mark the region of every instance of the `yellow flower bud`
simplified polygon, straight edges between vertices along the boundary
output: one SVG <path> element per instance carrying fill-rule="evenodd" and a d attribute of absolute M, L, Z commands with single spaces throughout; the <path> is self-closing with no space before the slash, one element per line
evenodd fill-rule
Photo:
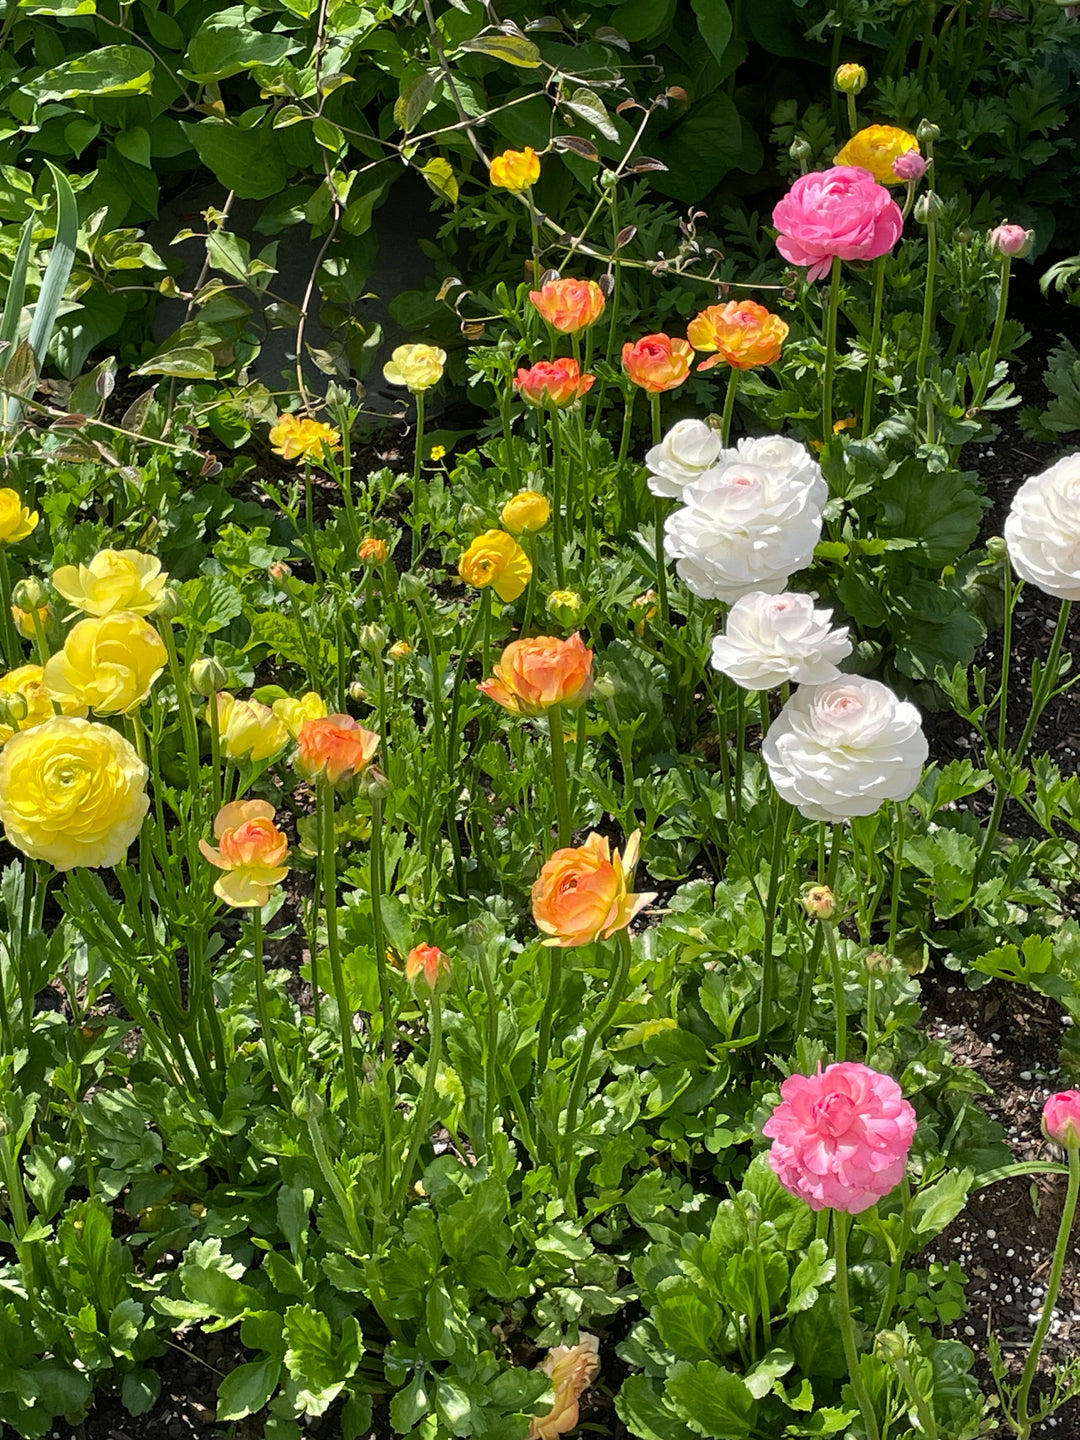
<path fill-rule="evenodd" d="M 863 65 L 851 63 L 840 64 L 834 75 L 834 86 L 838 91 L 857 95 L 861 93 L 868 83 L 868 73 Z"/>
<path fill-rule="evenodd" d="M 445 351 L 438 347 L 420 343 L 397 346 L 392 353 L 391 360 L 384 365 L 383 374 L 389 384 L 406 386 L 412 393 L 422 393 L 437 384 L 442 377 L 447 357 Z"/>
<path fill-rule="evenodd" d="M 540 531 L 548 523 L 551 512 L 550 501 L 542 494 L 534 490 L 524 490 L 506 502 L 501 512 L 502 524 L 511 535 Z"/>

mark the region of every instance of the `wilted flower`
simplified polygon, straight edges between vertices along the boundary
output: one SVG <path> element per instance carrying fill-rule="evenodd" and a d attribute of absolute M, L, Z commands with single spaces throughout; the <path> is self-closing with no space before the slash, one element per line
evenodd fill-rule
<path fill-rule="evenodd" d="M 553 706 L 577 707 L 587 698 L 592 682 L 593 652 L 584 645 L 579 634 L 575 633 L 568 640 L 542 636 L 512 642 L 506 647 L 494 668 L 494 676 L 479 683 L 479 690 L 500 705 L 518 716 L 538 716 Z"/>
<path fill-rule="evenodd" d="M 543 494 L 534 490 L 526 490 L 519 493 L 506 502 L 501 512 L 502 525 L 513 535 L 536 532 L 544 528 L 550 519 L 551 509 L 550 502 Z"/>
<path fill-rule="evenodd" d="M 479 589 L 491 585 L 500 599 L 507 603 L 518 599 L 525 589 L 532 575 L 532 565 L 526 553 L 513 537 L 500 530 L 489 530 L 476 537 L 463 554 L 459 563 L 459 576 L 468 584 Z"/>
<path fill-rule="evenodd" d="M 133 550 L 118 551 L 107 549 L 96 553 L 88 564 L 60 566 L 53 572 L 52 583 L 57 592 L 78 609 L 89 615 L 100 617 L 118 610 L 144 616 L 157 609 L 169 577 L 161 572 L 161 562 L 156 557 Z"/>
<path fill-rule="evenodd" d="M 689 375 L 694 353 L 689 341 L 660 333 L 648 335 L 634 343 L 627 342 L 622 349 L 622 367 L 632 382 L 650 393 L 662 393 L 680 386 Z"/>
<path fill-rule="evenodd" d="M 662 440 L 645 454 L 645 463 L 649 471 L 648 486 L 654 495 L 670 498 L 680 498 L 686 485 L 696 479 L 717 462 L 724 446 L 720 432 L 699 419 L 690 418 L 679 421 L 667 431 Z"/>
<path fill-rule="evenodd" d="M 377 750 L 380 738 L 378 734 L 367 730 L 350 716 L 338 714 L 307 720 L 301 725 L 297 738 L 298 747 L 294 762 L 298 771 L 308 779 L 326 779 L 332 786 L 347 781 L 367 767 Z"/>
<path fill-rule="evenodd" d="M 220 847 L 214 850 L 204 838 L 199 841 L 200 852 L 213 865 L 223 872 L 214 883 L 214 893 L 229 905 L 239 908 L 262 908 L 268 902 L 272 890 L 284 880 L 289 869 L 281 864 L 287 858 L 288 844 L 286 836 L 275 826 L 275 808 L 264 800 L 233 801 L 222 807 L 215 820 L 214 831 Z"/>
<path fill-rule="evenodd" d="M 530 291 L 529 298 L 538 312 L 556 331 L 566 334 L 575 334 L 593 325 L 600 317 L 605 307 L 605 297 L 599 285 L 591 280 L 584 281 L 567 278 L 547 282 L 539 291 Z"/>
<path fill-rule="evenodd" d="M 9 488 L 1 488 L 0 493 L 0 543 L 13 543 L 27 537 L 36 527 L 39 517 L 37 512 L 31 512 L 22 502 L 17 492 Z"/>
<path fill-rule="evenodd" d="M 544 865 L 532 889 L 533 916 L 538 927 L 547 937 L 542 943 L 548 947 L 575 947 L 605 939 L 628 926 L 633 917 L 655 898 L 655 893 L 634 894 L 629 891 L 640 843 L 640 831 L 635 831 L 627 842 L 624 854 L 611 850 L 607 839 L 592 831 L 582 846 L 557 850 Z"/>
<path fill-rule="evenodd" d="M 729 612 L 725 633 L 713 639 L 712 666 L 748 690 L 769 690 L 789 680 L 802 684 L 820 684 L 838 677 L 837 663 L 853 651 L 847 628 L 831 629 L 832 611 L 815 609 L 813 596 L 796 592 L 774 595 L 754 591 L 737 599 Z"/>
<path fill-rule="evenodd" d="M 548 1415 L 532 1418 L 528 1440 L 557 1440 L 578 1425 L 580 1416 L 579 1403 L 582 1395 L 600 1373 L 599 1337 L 580 1330 L 578 1343 L 573 1346 L 562 1345 L 551 1349 L 539 1367 L 552 1380 L 555 1390 L 555 1402 Z"/>
<path fill-rule="evenodd" d="M 422 393 L 437 384 L 442 377 L 446 361 L 446 352 L 439 347 L 421 343 L 412 343 L 396 347 L 389 362 L 383 366 L 384 377 L 389 384 L 405 386 L 413 393 Z"/>
<path fill-rule="evenodd" d="M 233 759 L 247 758 L 254 762 L 267 759 L 279 752 L 287 742 L 288 732 L 285 726 L 270 708 L 256 701 L 241 701 L 226 691 L 220 691 L 208 704 L 206 714 L 208 724 L 210 719 L 210 706 L 215 705 L 222 748 L 226 757 Z"/>
<path fill-rule="evenodd" d="M 451 966 L 449 957 L 436 946 L 428 944 L 418 944 L 410 950 L 405 963 L 405 977 L 408 983 L 418 991 L 434 994 L 444 989 L 450 978 Z"/>
<path fill-rule="evenodd" d="M 577 360 L 563 357 L 552 361 L 539 361 L 527 369 L 520 367 L 514 380 L 515 388 L 524 400 L 531 405 L 563 408 L 582 398 L 592 388 L 596 377 L 590 373 L 582 374 Z"/>
<path fill-rule="evenodd" d="M 297 738 L 301 728 L 306 721 L 326 717 L 328 713 L 327 703 L 317 692 L 309 691 L 299 698 L 283 697 L 272 702 L 271 711 L 282 722 L 293 739 Z"/>
<path fill-rule="evenodd" d="M 339 448 L 341 443 L 340 432 L 329 425 L 310 418 L 287 413 L 281 415 L 268 434 L 273 452 L 287 460 L 303 460 L 319 462 L 325 460 L 327 454 Z"/>
<path fill-rule="evenodd" d="M 1058 460 L 1042 473 L 1025 481 L 1014 496 L 1004 527 L 1004 536 L 1012 566 L 1018 576 L 1059 600 L 1080 600 L 1080 452 Z"/>
<path fill-rule="evenodd" d="M 698 371 L 705 371 L 722 362 L 740 370 L 772 365 L 779 359 L 789 327 L 780 317 L 751 299 L 707 307 L 690 322 L 687 332 L 689 342 L 699 351 L 716 352 L 698 366 Z"/>
<path fill-rule="evenodd" d="M 492 160 L 489 177 L 493 187 L 504 188 L 515 193 L 529 189 L 540 177 L 540 162 L 536 151 L 529 145 L 522 151 L 507 150 Z"/>
<path fill-rule="evenodd" d="M 44 667 L 44 681 L 51 694 L 59 700 L 87 706 L 101 715 L 127 714 L 145 701 L 153 684 L 168 662 L 168 651 L 154 627 L 139 615 L 121 611 L 79 621 L 68 634 L 63 649 L 49 658 Z"/>
<path fill-rule="evenodd" d="M 895 162 L 903 155 L 920 152 L 917 136 L 900 128 L 886 125 L 872 125 L 857 132 L 835 156 L 834 166 L 858 167 L 870 172 L 876 180 L 886 185 L 898 183 L 899 178 L 894 169 Z"/>
<path fill-rule="evenodd" d="M 776 243 L 781 254 L 794 265 L 807 267 L 806 279 L 812 282 L 828 274 L 833 258 L 871 260 L 890 251 L 902 234 L 903 217 L 894 200 L 866 168 L 838 165 L 823 172 L 814 172 L 798 177 L 773 211 L 773 223 L 779 232 Z"/>

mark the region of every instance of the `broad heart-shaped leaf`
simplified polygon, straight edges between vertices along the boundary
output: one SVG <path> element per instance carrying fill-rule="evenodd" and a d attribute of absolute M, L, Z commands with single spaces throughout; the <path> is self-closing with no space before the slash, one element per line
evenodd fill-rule
<path fill-rule="evenodd" d="M 277 1389 L 281 1368 L 280 1358 L 271 1356 L 263 1360 L 240 1365 L 233 1369 L 220 1384 L 217 1394 L 217 1422 L 237 1421 L 262 1409 L 269 1401 Z"/>
<path fill-rule="evenodd" d="M 699 31 L 714 58 L 719 62 L 724 62 L 724 54 L 732 34 L 733 24 L 731 14 L 726 0 L 692 0 L 692 6 L 697 18 Z"/>
<path fill-rule="evenodd" d="M 695 1363 L 680 1362 L 674 1367 L 665 1385 L 665 1397 L 680 1418 L 699 1434 L 717 1440 L 745 1440 L 754 1430 L 754 1414 L 758 1403 L 740 1377 L 711 1361 Z"/>
<path fill-rule="evenodd" d="M 24 83 L 22 90 L 40 105 L 81 96 L 128 96 L 150 93 L 155 63 L 148 52 L 140 47 L 114 44 L 73 58 Z"/>
<path fill-rule="evenodd" d="M 393 110 L 394 122 L 408 134 L 414 129 L 428 107 L 440 78 L 438 71 L 424 71 L 411 79 L 403 85 Z"/>
<path fill-rule="evenodd" d="M 974 1170 L 962 1169 L 948 1172 L 933 1184 L 920 1190 L 912 1200 L 913 1232 L 929 1240 L 941 1231 L 963 1210 L 974 1179 Z"/>
<path fill-rule="evenodd" d="M 879 481 L 873 493 L 880 508 L 876 529 L 879 536 L 911 539 L 917 543 L 904 556 L 915 564 L 936 568 L 948 563 L 964 552 L 976 538 L 983 508 L 979 495 L 966 476 L 956 471 L 931 472 L 918 460 L 905 460 L 889 475 Z"/>
<path fill-rule="evenodd" d="M 266 128 L 243 129 L 212 118 L 196 123 L 181 122 L 182 128 L 202 161 L 224 186 L 244 199 L 264 199 L 277 194 L 284 188 L 288 173 L 288 167 L 276 132 Z"/>
<path fill-rule="evenodd" d="M 743 149 L 742 123 L 734 102 L 724 91 L 716 91 L 695 105 L 660 141 L 652 142 L 658 158 L 668 166 L 669 173 L 657 174 L 651 183 L 662 193 L 692 204 L 710 190 L 739 162 Z"/>
<path fill-rule="evenodd" d="M 278 30 L 267 32 L 258 31 L 246 23 L 247 6 L 231 6 L 210 14 L 187 43 L 187 68 L 180 72 L 191 80 L 201 83 L 226 78 L 258 64 L 275 65 L 299 47 L 286 34 Z"/>
<path fill-rule="evenodd" d="M 615 1405 L 617 1414 L 631 1432 L 642 1440 L 694 1440 L 694 1433 L 666 1405 L 660 1392 L 658 1383 L 641 1374 L 628 1376 L 616 1398 Z"/>
<path fill-rule="evenodd" d="M 584 120 L 606 138 L 614 141 L 618 141 L 618 129 L 611 120 L 603 100 L 594 92 L 585 88 L 579 88 L 573 92 L 571 96 L 562 102 L 564 108 L 569 110 Z"/>
<path fill-rule="evenodd" d="M 464 50 L 502 60 L 522 68 L 537 68 L 540 63 L 540 53 L 536 45 L 522 36 L 516 36 L 493 33 L 488 33 L 464 42 L 460 48 Z"/>
<path fill-rule="evenodd" d="M 338 1337 L 332 1337 L 329 1318 L 309 1305 L 291 1305 L 285 1313 L 284 1333 L 287 1344 L 285 1363 L 290 1375 L 297 1385 L 296 1405 L 307 1414 L 322 1415 L 357 1369 L 361 1355 L 362 1344 L 359 1326 L 354 1316 L 348 1316 L 341 1322 Z"/>
<path fill-rule="evenodd" d="M 652 1308 L 652 1315 L 663 1343 L 680 1359 L 692 1360 L 711 1359 L 715 1351 L 714 1339 L 723 1322 L 723 1317 L 718 1305 L 693 1281 L 683 1276 L 671 1276 L 660 1283 Z"/>
<path fill-rule="evenodd" d="M 199 576 L 181 585 L 181 592 L 185 608 L 185 617 L 189 619 L 194 630 L 207 633 L 219 631 L 240 614 L 243 608 L 243 599 L 239 589 L 220 576 Z"/>
<path fill-rule="evenodd" d="M 956 663 L 969 664 L 986 633 L 984 624 L 971 612 L 969 600 L 953 582 L 938 585 L 931 581 L 897 576 L 890 580 L 888 602 L 893 612 L 890 627 L 896 648 L 895 665 L 900 673 L 917 680 L 931 680 L 940 664 L 950 671 Z"/>

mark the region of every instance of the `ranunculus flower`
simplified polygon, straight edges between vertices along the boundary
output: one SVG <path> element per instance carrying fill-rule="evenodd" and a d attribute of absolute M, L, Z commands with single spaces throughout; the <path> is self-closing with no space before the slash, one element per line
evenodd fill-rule
<path fill-rule="evenodd" d="M 557 850 L 544 865 L 532 889 L 533 916 L 538 928 L 547 936 L 542 943 L 548 947 L 576 947 L 609 937 L 627 926 L 636 914 L 655 898 L 655 893 L 632 894 L 629 889 L 638 856 L 641 831 L 635 831 L 627 842 L 624 854 L 611 850 L 607 839 L 592 831 L 582 846 Z"/>
<path fill-rule="evenodd" d="M 585 395 L 592 388 L 596 377 L 591 373 L 582 374 L 578 362 L 571 358 L 560 358 L 553 361 L 540 361 L 528 368 L 519 368 L 513 384 L 525 402 L 535 406 L 548 405 L 557 408 L 564 408 Z"/>
<path fill-rule="evenodd" d="M 834 165 L 842 167 L 857 167 L 867 170 L 880 182 L 887 185 L 898 183 L 899 178 L 894 169 L 895 162 L 902 156 L 912 152 L 919 154 L 919 143 L 916 136 L 898 127 L 885 125 L 872 125 L 858 131 L 835 156 Z"/>
<path fill-rule="evenodd" d="M 262 908 L 268 902 L 272 890 L 284 880 L 289 869 L 281 864 L 287 858 L 288 840 L 274 823 L 275 809 L 269 802 L 258 800 L 240 800 L 223 805 L 215 820 L 214 833 L 219 842 L 219 849 L 213 849 L 205 839 L 199 839 L 199 849 L 209 862 L 223 872 L 214 883 L 214 893 L 227 904 L 240 908 Z"/>
<path fill-rule="evenodd" d="M 600 317 L 605 307 L 605 299 L 602 289 L 595 281 L 567 278 L 550 281 L 538 291 L 530 291 L 529 299 L 543 318 L 559 333 L 575 334 L 593 325 Z"/>
<path fill-rule="evenodd" d="M 442 348 L 422 343 L 412 343 L 396 347 L 389 362 L 383 366 L 384 378 L 391 384 L 405 386 L 413 393 L 421 393 L 433 387 L 441 380 L 447 358 L 446 353 Z"/>
<path fill-rule="evenodd" d="M 386 541 L 377 536 L 368 536 L 363 540 L 358 548 L 358 558 L 363 564 L 380 565 L 385 563 L 388 557 L 388 547 Z"/>
<path fill-rule="evenodd" d="M 687 337 L 696 350 L 715 353 L 698 366 L 698 371 L 705 371 L 722 362 L 740 370 L 772 365 L 779 359 L 789 327 L 782 318 L 752 300 L 732 301 L 722 305 L 709 306 L 688 324 Z"/>
<path fill-rule="evenodd" d="M 532 565 L 526 553 L 513 537 L 500 530 L 489 530 L 477 536 L 462 555 L 459 564 L 459 576 L 468 584 L 480 590 L 491 584 L 500 600 L 508 603 L 518 599 L 525 589 L 532 575 Z"/>
<path fill-rule="evenodd" d="M 1080 600 L 1080 452 L 1058 460 L 1042 473 L 1025 481 L 1014 496 L 1004 527 L 1004 535 L 1010 560 L 1017 575 L 1051 596 L 1063 600 Z"/>
<path fill-rule="evenodd" d="M 808 267 L 806 279 L 811 282 L 828 274 L 833 258 L 871 260 L 890 251 L 901 236 L 904 219 L 895 201 L 869 171 L 861 167 L 837 166 L 823 172 L 813 172 L 797 178 L 773 211 L 773 223 L 780 232 L 776 242 L 781 254 L 794 265 Z"/>
<path fill-rule="evenodd" d="M 694 356 L 693 348 L 687 339 L 669 337 L 665 334 L 650 334 L 634 343 L 627 342 L 623 347 L 622 357 L 623 368 L 632 382 L 650 393 L 662 393 L 680 386 L 688 377 Z"/>
<path fill-rule="evenodd" d="M 504 650 L 494 669 L 494 676 L 480 683 L 478 689 L 506 709 L 519 716 L 538 716 L 553 706 L 576 707 L 586 700 L 592 685 L 593 652 L 584 645 L 579 634 L 575 632 L 569 639 L 541 636 L 512 642 Z"/>
<path fill-rule="evenodd" d="M 247 758 L 253 762 L 269 758 L 279 752 L 287 742 L 289 733 L 283 721 L 268 707 L 256 701 L 239 700 L 227 691 L 220 691 L 209 701 L 205 717 L 210 724 L 210 705 L 216 705 L 221 747 L 226 757 L 233 759 Z"/>
<path fill-rule="evenodd" d="M 904 152 L 893 161 L 892 171 L 897 180 L 905 182 L 921 179 L 925 174 L 928 167 L 928 163 L 915 148 Z"/>
<path fill-rule="evenodd" d="M 428 944 L 418 944 L 411 949 L 406 959 L 404 974 L 407 982 L 416 990 L 434 994 L 444 989 L 450 978 L 451 964 L 449 957 L 436 946 Z"/>
<path fill-rule="evenodd" d="M 299 698 L 284 697 L 274 701 L 271 707 L 272 712 L 284 725 L 292 738 L 296 739 L 303 724 L 309 720 L 327 717 L 328 709 L 326 702 L 317 692 L 309 691 Z"/>
<path fill-rule="evenodd" d="M 118 611 L 144 616 L 158 608 L 169 577 L 161 572 L 161 563 L 156 557 L 133 550 L 118 551 L 107 549 L 96 553 L 88 564 L 60 566 L 52 573 L 52 583 L 57 592 L 76 608 L 89 615 L 99 617 Z"/>
<path fill-rule="evenodd" d="M 550 502 L 543 494 L 534 490 L 526 490 L 519 493 L 506 502 L 501 512 L 501 518 L 504 528 L 513 535 L 536 532 L 544 528 L 550 519 L 551 509 Z"/>
<path fill-rule="evenodd" d="M 865 67 L 856 63 L 845 63 L 838 66 L 834 74 L 834 85 L 837 90 L 843 93 L 860 94 L 868 82 L 868 74 Z"/>
<path fill-rule="evenodd" d="M 660 443 L 651 447 L 644 458 L 648 471 L 648 486 L 654 495 L 670 498 L 680 498 L 686 485 L 696 479 L 717 462 L 724 446 L 720 432 L 699 419 L 688 418 L 679 421 L 667 431 Z"/>
<path fill-rule="evenodd" d="M 139 830 L 149 805 L 146 789 L 148 772 L 133 746 L 113 728 L 76 717 L 54 716 L 32 729 L 12 736 L 0 752 L 0 818 L 9 842 L 31 858 L 48 861 L 59 870 L 83 867 L 112 867 L 120 862 Z"/>
<path fill-rule="evenodd" d="M 784 1187 L 817 1211 L 827 1208 L 858 1215 L 894 1189 L 902 1180 L 917 1124 L 915 1112 L 894 1079 L 855 1061 L 832 1064 L 814 1076 L 792 1075 L 781 1086 L 782 1100 L 762 1129 L 765 1136 L 773 1140 L 768 1161 Z"/>
<path fill-rule="evenodd" d="M 836 821 L 875 813 L 886 800 L 906 801 L 920 782 L 929 749 L 916 706 L 901 700 L 883 683 L 860 676 L 843 676 L 825 684 L 800 688 L 785 705 L 763 739 L 762 752 L 771 779 L 779 794 L 810 820 Z"/>
<path fill-rule="evenodd" d="M 668 517 L 665 526 L 665 549 L 687 586 L 699 596 L 733 602 L 754 591 L 776 594 L 784 590 L 792 574 L 810 564 L 821 533 L 823 508 L 829 495 L 820 467 L 804 446 L 778 436 L 740 441 L 736 449 L 724 451 L 715 465 L 682 490 L 683 505 Z"/>
<path fill-rule="evenodd" d="M 54 701 L 43 681 L 44 669 L 37 664 L 27 664 L 0 676 L 0 700 L 8 702 L 10 723 L 0 722 L 0 746 L 6 743 L 14 733 L 33 729 L 55 716 Z M 64 714 L 85 717 L 88 707 L 69 695 L 61 703 Z"/>
<path fill-rule="evenodd" d="M 368 766 L 378 747 L 380 737 L 377 733 L 369 731 L 348 715 L 338 714 L 304 721 L 297 736 L 298 747 L 294 762 L 298 771 L 308 779 L 326 779 L 332 786 L 348 780 Z"/>
<path fill-rule="evenodd" d="M 0 543 L 12 543 L 27 537 L 37 525 L 39 517 L 37 512 L 32 512 L 24 506 L 17 492 L 9 488 L 1 488 L 0 493 Z"/>
<path fill-rule="evenodd" d="M 529 145 L 522 151 L 507 150 L 492 160 L 489 175 L 490 183 L 495 187 L 504 188 L 512 192 L 520 192 L 530 188 L 540 177 L 540 160 L 535 150 Z"/>
<path fill-rule="evenodd" d="M 989 242 L 992 250 L 1001 257 L 1022 258 L 1029 254 L 1034 245 L 1035 232 L 1018 225 L 1005 223 L 990 231 Z"/>
<path fill-rule="evenodd" d="M 769 690 L 787 681 L 813 685 L 828 682 L 840 676 L 836 665 L 853 651 L 847 627 L 831 629 L 832 611 L 815 609 L 812 595 L 794 592 L 775 595 L 755 591 L 737 600 L 729 612 L 725 634 L 713 639 L 712 665 L 747 690 Z"/>
<path fill-rule="evenodd" d="M 79 621 L 68 634 L 63 649 L 49 658 L 44 667 L 44 684 L 58 701 L 87 706 L 100 715 L 127 714 L 145 701 L 152 686 L 168 662 L 168 652 L 156 629 L 138 614 L 121 611 Z"/>
<path fill-rule="evenodd" d="M 555 1403 L 546 1416 L 532 1418 L 528 1440 L 557 1440 L 578 1425 L 580 1416 L 580 1399 L 585 1390 L 593 1384 L 600 1372 L 599 1337 L 580 1330 L 578 1343 L 573 1346 L 561 1345 L 550 1350 L 539 1367 L 552 1381 L 555 1389 Z"/>
<path fill-rule="evenodd" d="M 323 461 L 328 453 L 341 447 L 341 433 L 329 425 L 309 417 L 301 417 L 288 413 L 281 415 L 268 434 L 273 452 L 284 459 L 293 460 L 301 459 L 318 462 Z"/>
<path fill-rule="evenodd" d="M 1080 1089 L 1055 1093 L 1046 1100 L 1043 1111 L 1043 1123 L 1046 1135 L 1052 1140 L 1068 1149 L 1080 1149 Z"/>

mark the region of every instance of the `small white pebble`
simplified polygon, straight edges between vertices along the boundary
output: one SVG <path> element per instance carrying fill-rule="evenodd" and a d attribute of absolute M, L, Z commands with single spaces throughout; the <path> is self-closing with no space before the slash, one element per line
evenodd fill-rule
<path fill-rule="evenodd" d="M 964 1334 L 969 1337 L 974 1337 L 976 1333 L 975 1328 L 972 1326 L 968 1325 L 964 1327 Z"/>
<path fill-rule="evenodd" d="M 986 1230 L 986 1237 L 992 1240 L 996 1239 L 996 1229 L 991 1228 Z"/>

